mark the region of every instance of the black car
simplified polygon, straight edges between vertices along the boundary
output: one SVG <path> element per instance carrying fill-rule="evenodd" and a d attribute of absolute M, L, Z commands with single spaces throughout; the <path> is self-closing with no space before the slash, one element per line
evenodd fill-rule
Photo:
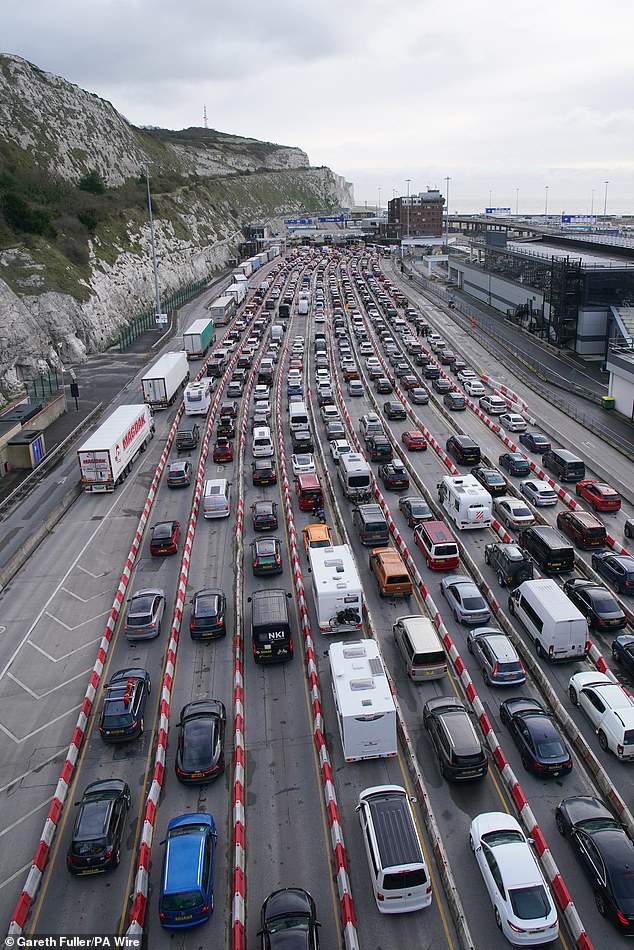
<path fill-rule="evenodd" d="M 429 733 L 438 761 L 441 774 L 445 779 L 454 781 L 479 779 L 485 776 L 488 770 L 488 758 L 464 705 L 455 697 L 439 697 L 426 702 L 423 711 L 423 719 L 425 728 Z"/>
<path fill-rule="evenodd" d="M 433 520 L 434 516 L 429 506 L 421 496 L 409 495 L 399 499 L 398 507 L 402 512 L 409 527 L 414 528 L 418 525 L 426 521 Z"/>
<path fill-rule="evenodd" d="M 310 431 L 307 429 L 299 429 L 295 430 L 291 430 L 291 441 L 294 454 L 295 453 L 312 453 L 314 450 L 314 443 Z"/>
<path fill-rule="evenodd" d="M 529 461 L 519 452 L 508 452 L 500 455 L 498 461 L 499 465 L 507 470 L 511 475 L 520 476 L 530 475 L 531 470 Z"/>
<path fill-rule="evenodd" d="M 482 484 L 492 497 L 500 496 L 505 494 L 509 491 L 509 486 L 505 478 L 495 469 L 480 465 L 471 469 L 471 474 Z"/>
<path fill-rule="evenodd" d="M 592 553 L 591 563 L 594 569 L 612 583 L 617 593 L 634 595 L 634 557 L 627 555 L 620 555 L 607 551 Z"/>
<path fill-rule="evenodd" d="M 627 617 L 614 596 L 604 586 L 590 580 L 574 577 L 564 583 L 564 592 L 586 618 L 590 627 L 596 630 L 605 630 L 610 631 L 623 629 L 627 624 Z"/>
<path fill-rule="evenodd" d="M 592 887 L 597 908 L 602 916 L 609 916 L 622 934 L 634 934 L 634 845 L 621 825 L 601 801 L 591 796 L 579 796 L 562 800 L 556 809 L 555 815 L 558 832 L 568 839 Z"/>
<path fill-rule="evenodd" d="M 375 389 L 377 393 L 382 394 L 390 394 L 392 391 L 392 385 L 387 377 L 379 377 L 375 383 Z"/>
<path fill-rule="evenodd" d="M 119 866 L 121 846 L 127 815 L 131 802 L 131 794 L 128 784 L 122 780 L 112 778 L 106 780 L 95 782 L 87 786 L 80 802 L 74 803 L 79 807 L 66 859 L 66 867 L 71 874 L 94 874 Z"/>
<path fill-rule="evenodd" d="M 403 490 L 409 488 L 409 476 L 405 467 L 399 459 L 380 465 L 378 469 L 378 475 L 382 480 L 385 488 L 392 490 Z"/>
<path fill-rule="evenodd" d="M 216 433 L 216 437 L 224 437 L 231 440 L 235 435 L 235 424 L 233 418 L 225 415 L 221 415 L 217 424 Z"/>
<path fill-rule="evenodd" d="M 525 581 L 534 578 L 534 565 L 527 552 L 518 545 L 513 543 L 502 543 L 496 542 L 486 544 L 484 554 L 486 564 L 490 565 L 496 573 L 498 582 L 501 587 L 515 588 Z"/>
<path fill-rule="evenodd" d="M 99 725 L 100 736 L 106 742 L 121 742 L 137 738 L 144 732 L 144 715 L 148 697 L 151 691 L 151 676 L 144 668 L 126 668 L 115 673 L 105 688 L 105 695 L 101 710 Z"/>
<path fill-rule="evenodd" d="M 625 668 L 630 675 L 634 675 L 634 636 L 626 634 L 616 637 L 612 643 L 612 656 L 614 660 Z"/>
<path fill-rule="evenodd" d="M 452 382 L 448 379 L 440 376 L 432 380 L 432 386 L 437 393 L 442 394 L 448 393 L 453 387 Z"/>
<path fill-rule="evenodd" d="M 283 567 L 280 540 L 274 537 L 265 537 L 253 541 L 251 545 L 252 551 L 252 570 L 254 576 L 262 576 L 275 575 L 283 573 Z"/>
<path fill-rule="evenodd" d="M 446 451 L 450 455 L 460 464 L 469 464 L 474 465 L 480 462 L 481 456 L 481 451 L 479 445 L 472 439 L 468 436 L 460 435 L 451 435 L 446 442 Z"/>
<path fill-rule="evenodd" d="M 217 700 L 203 700 L 190 703 L 183 707 L 178 725 L 180 731 L 175 761 L 176 777 L 185 784 L 200 784 L 205 783 L 219 776 L 224 770 L 225 765 L 224 750 L 224 742 L 226 722 L 226 712 L 224 704 Z"/>
<path fill-rule="evenodd" d="M 252 484 L 258 486 L 264 486 L 274 484 L 277 482 L 276 468 L 274 459 L 258 458 L 252 461 Z"/>
<path fill-rule="evenodd" d="M 412 404 L 424 405 L 429 402 L 429 395 L 426 389 L 419 386 L 417 386 L 409 390 L 408 397 Z"/>
<path fill-rule="evenodd" d="M 519 696 L 500 702 L 500 717 L 502 722 L 509 730 L 513 739 L 519 750 L 524 768 L 539 777 L 556 777 L 567 774 L 572 770 L 572 759 L 553 720 L 537 700 L 527 697 Z"/>
<path fill-rule="evenodd" d="M 383 406 L 383 412 L 386 417 L 391 420 L 399 420 L 406 419 L 406 412 L 404 407 L 400 402 L 394 401 L 386 401 Z"/>
<path fill-rule="evenodd" d="M 257 935 L 261 937 L 260 950 L 319 950 L 318 932 L 319 924 L 317 920 L 315 903 L 311 895 L 302 888 L 285 888 L 272 892 L 264 902 L 261 911 L 261 928 Z"/>
<path fill-rule="evenodd" d="M 169 488 L 190 486 L 192 475 L 192 466 L 190 461 L 186 460 L 175 460 L 169 463 L 167 478 L 167 484 Z"/>
<path fill-rule="evenodd" d="M 226 610 L 226 597 L 221 589 L 210 588 L 201 590 L 195 593 L 191 601 L 190 632 L 192 639 L 211 639 L 225 636 L 226 632 L 225 614 Z"/>
<path fill-rule="evenodd" d="M 278 527 L 277 506 L 276 502 L 264 501 L 258 501 L 251 506 L 253 527 L 257 531 L 265 531 L 274 530 Z"/>
<path fill-rule="evenodd" d="M 393 451 L 391 443 L 385 435 L 370 435 L 366 440 L 366 450 L 371 460 L 376 461 L 378 460 L 391 461 L 393 457 Z"/>

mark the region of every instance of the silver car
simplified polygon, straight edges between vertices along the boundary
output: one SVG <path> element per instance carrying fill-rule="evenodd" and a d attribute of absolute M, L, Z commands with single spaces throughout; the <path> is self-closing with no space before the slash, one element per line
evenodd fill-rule
<path fill-rule="evenodd" d="M 124 633 L 127 639 L 132 640 L 150 639 L 159 636 L 161 631 L 161 623 L 165 609 L 166 599 L 165 591 L 161 589 L 143 589 L 133 593 L 129 600 L 124 629 Z"/>
<path fill-rule="evenodd" d="M 467 648 L 477 661 L 486 685 L 516 685 L 525 682 L 526 676 L 524 668 L 514 646 L 506 635 L 495 628 L 485 627 L 471 630 L 467 636 Z"/>
<path fill-rule="evenodd" d="M 441 592 L 448 601 L 456 621 L 466 625 L 485 623 L 491 618 L 491 612 L 484 598 L 473 581 L 465 575 L 450 575 L 442 579 L 441 586 Z"/>
<path fill-rule="evenodd" d="M 555 505 L 558 499 L 557 493 L 548 483 L 537 478 L 531 478 L 520 481 L 520 492 L 537 507 Z"/>

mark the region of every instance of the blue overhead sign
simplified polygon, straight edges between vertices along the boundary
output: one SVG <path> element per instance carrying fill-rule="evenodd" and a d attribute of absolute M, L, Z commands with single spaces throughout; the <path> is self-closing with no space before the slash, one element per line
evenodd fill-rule
<path fill-rule="evenodd" d="M 585 214 L 574 215 L 566 214 L 561 214 L 561 224 L 571 224 L 575 225 L 584 224 L 591 224 L 595 222 L 595 217 Z"/>
<path fill-rule="evenodd" d="M 486 207 L 485 210 L 485 214 L 487 215 L 510 216 L 511 212 L 511 208 L 509 207 L 500 208 L 494 207 Z"/>
<path fill-rule="evenodd" d="M 342 223 L 345 219 L 344 215 L 337 215 L 335 216 L 331 216 L 319 217 L 318 220 L 321 224 L 326 222 L 331 223 Z"/>
<path fill-rule="evenodd" d="M 287 225 L 304 226 L 313 224 L 313 219 L 285 219 L 283 224 Z"/>

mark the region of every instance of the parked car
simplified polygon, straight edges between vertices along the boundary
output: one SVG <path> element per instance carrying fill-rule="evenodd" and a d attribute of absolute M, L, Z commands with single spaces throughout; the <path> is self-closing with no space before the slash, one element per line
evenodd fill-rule
<path fill-rule="evenodd" d="M 315 903 L 312 897 L 306 890 L 296 887 L 275 890 L 267 897 L 261 908 L 260 923 L 261 950 L 319 950 L 318 932 L 319 922 L 317 921 Z"/>
<path fill-rule="evenodd" d="M 205 640 L 223 637 L 226 633 L 226 598 L 223 591 L 218 588 L 206 588 L 196 592 L 191 600 L 190 622 L 189 626 L 191 638 Z"/>
<path fill-rule="evenodd" d="M 225 766 L 224 745 L 226 722 L 226 709 L 222 702 L 212 699 L 190 702 L 182 708 L 178 724 L 179 734 L 175 760 L 176 777 L 185 784 L 201 784 L 206 783 L 222 774 Z"/>
<path fill-rule="evenodd" d="M 634 596 L 634 556 L 615 554 L 609 551 L 592 552 L 592 568 L 604 577 L 611 583 L 618 594 Z"/>
<path fill-rule="evenodd" d="M 433 520 L 434 516 L 429 506 L 421 496 L 409 495 L 399 499 L 398 506 L 402 513 L 409 527 L 414 528 L 418 525 L 426 521 Z"/>
<path fill-rule="evenodd" d="M 508 452 L 500 455 L 498 461 L 499 465 L 508 471 L 510 475 L 519 476 L 529 475 L 531 470 L 529 461 L 519 452 Z"/>
<path fill-rule="evenodd" d="M 528 771 L 541 778 L 551 777 L 555 778 L 570 773 L 573 765 L 571 755 L 562 738 L 558 728 L 551 717 L 538 701 L 530 697 L 517 696 L 500 703 L 500 720 L 508 728 L 512 738 L 519 750 L 523 766 Z"/>
<path fill-rule="evenodd" d="M 427 443 L 422 433 L 417 430 L 408 430 L 402 433 L 401 440 L 409 451 L 425 451 L 427 448 Z"/>
<path fill-rule="evenodd" d="M 483 465 L 479 465 L 471 469 L 471 473 L 483 486 L 489 493 L 493 497 L 506 494 L 509 490 L 509 486 L 506 480 L 496 469 L 487 467 Z"/>
<path fill-rule="evenodd" d="M 576 607 L 583 613 L 592 629 L 610 631 L 622 629 L 627 625 L 627 617 L 614 596 L 608 589 L 594 581 L 575 577 L 566 581 L 564 585 L 564 592 Z"/>
<path fill-rule="evenodd" d="M 167 475 L 167 484 L 169 488 L 178 487 L 185 487 L 190 485 L 193 471 L 191 461 L 178 459 L 170 462 Z"/>
<path fill-rule="evenodd" d="M 161 631 L 161 625 L 166 603 L 166 595 L 162 588 L 136 590 L 129 599 L 124 628 L 124 634 L 126 638 L 132 640 L 153 638 L 159 636 Z"/>
<path fill-rule="evenodd" d="M 484 598 L 473 581 L 465 575 L 450 574 L 441 580 L 441 592 L 447 601 L 457 622 L 466 625 L 485 623 L 491 618 L 491 612 Z"/>
<path fill-rule="evenodd" d="M 66 864 L 67 870 L 74 875 L 93 874 L 116 868 L 120 862 L 121 849 L 127 818 L 131 803 L 131 793 L 128 784 L 120 779 L 110 778 L 89 784 L 85 789 L 80 801 L 76 803 L 78 807 L 70 843 L 67 851 Z"/>
<path fill-rule="evenodd" d="M 543 433 L 525 431 L 520 434 L 519 439 L 520 443 L 531 451 L 541 455 L 552 448 L 551 442 Z"/>
<path fill-rule="evenodd" d="M 510 944 L 530 946 L 552 942 L 558 938 L 558 916 L 548 886 L 527 839 L 517 820 L 505 812 L 490 812 L 477 815 L 470 824 L 469 842 L 494 909 L 496 922 Z"/>
<path fill-rule="evenodd" d="M 568 840 L 591 886 L 599 913 L 610 918 L 619 932 L 628 935 L 634 934 L 634 881 L 631 870 L 634 866 L 634 845 L 622 825 L 599 799 L 591 796 L 576 796 L 561 801 L 554 813 L 558 832 Z"/>
<path fill-rule="evenodd" d="M 272 537 L 265 537 L 254 540 L 251 545 L 252 553 L 252 571 L 254 576 L 264 576 L 277 575 L 283 573 L 282 551 L 279 539 Z"/>
<path fill-rule="evenodd" d="M 558 500 L 558 496 L 554 489 L 546 482 L 535 477 L 521 481 L 519 487 L 521 493 L 536 507 L 556 505 Z"/>
<path fill-rule="evenodd" d="M 525 581 L 534 578 L 534 567 L 529 555 L 519 545 L 512 543 L 502 543 L 496 542 L 485 544 L 485 561 L 496 572 L 497 580 L 501 587 L 515 588 Z"/>
<path fill-rule="evenodd" d="M 495 498 L 493 504 L 494 511 L 500 522 L 508 528 L 518 529 L 526 527 L 535 523 L 535 519 L 532 513 L 528 507 L 521 499 L 518 499 L 514 496 L 508 495 Z"/>

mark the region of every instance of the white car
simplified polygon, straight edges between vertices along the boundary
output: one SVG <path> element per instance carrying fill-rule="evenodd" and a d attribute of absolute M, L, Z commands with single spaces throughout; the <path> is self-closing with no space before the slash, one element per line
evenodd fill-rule
<path fill-rule="evenodd" d="M 630 760 L 634 759 L 634 700 L 620 684 L 613 682 L 606 674 L 592 671 L 577 673 L 570 677 L 568 689 L 571 702 L 582 709 L 594 727 L 601 747 L 605 751 L 610 750 L 619 758 Z"/>
<path fill-rule="evenodd" d="M 500 416 L 499 423 L 506 429 L 510 431 L 516 431 L 518 432 L 525 431 L 527 427 L 527 423 L 523 416 L 517 413 L 507 412 Z"/>
<path fill-rule="evenodd" d="M 265 415 L 266 418 L 270 417 L 271 411 L 271 406 L 269 400 L 257 400 L 254 405 L 254 414 L 257 413 Z"/>
<path fill-rule="evenodd" d="M 365 341 L 360 344 L 359 351 L 362 355 L 370 356 L 374 353 L 374 349 L 373 345 L 369 342 Z"/>
<path fill-rule="evenodd" d="M 254 387 L 253 392 L 253 397 L 254 401 L 263 400 L 268 400 L 270 391 L 268 386 L 259 384 Z"/>
<path fill-rule="evenodd" d="M 320 410 L 323 421 L 326 423 L 329 421 L 334 420 L 340 421 L 340 417 L 338 408 L 334 405 L 329 404 L 327 405 L 323 405 Z"/>
<path fill-rule="evenodd" d="M 315 373 L 316 382 L 317 384 L 324 383 L 330 384 L 330 374 L 328 368 L 318 368 Z"/>
<path fill-rule="evenodd" d="M 494 511 L 497 517 L 506 527 L 517 529 L 527 527 L 535 523 L 535 519 L 532 513 L 526 504 L 521 500 L 509 495 L 501 496 L 495 498 L 493 504 Z"/>
<path fill-rule="evenodd" d="M 457 375 L 457 380 L 464 384 L 468 380 L 477 380 L 477 374 L 473 370 L 469 369 L 465 369 L 460 371 Z"/>
<path fill-rule="evenodd" d="M 301 370 L 297 369 L 289 369 L 287 377 L 288 381 L 292 381 L 294 380 L 300 382 L 302 377 Z"/>
<path fill-rule="evenodd" d="M 476 396 L 478 397 L 486 394 L 485 386 L 476 378 L 467 378 L 464 382 L 464 389 L 467 394 L 471 396 Z"/>
<path fill-rule="evenodd" d="M 470 824 L 469 843 L 474 855 L 494 909 L 496 923 L 508 941 L 515 946 L 534 946 L 553 942 L 559 936 L 558 916 L 548 887 L 531 848 L 532 839 L 528 840 L 514 816 L 501 812 L 488 812 L 476 816 Z"/>
<path fill-rule="evenodd" d="M 522 494 L 537 507 L 554 505 L 557 504 L 558 497 L 556 492 L 548 483 L 537 478 L 530 478 L 521 481 L 519 487 Z"/>
<path fill-rule="evenodd" d="M 352 451 L 352 447 L 347 440 L 338 439 L 330 441 L 330 451 L 335 464 L 338 464 L 341 456 L 349 453 Z"/>
<path fill-rule="evenodd" d="M 311 474 L 316 472 L 316 467 L 313 454 L 307 453 L 300 454 L 293 454 L 291 457 L 293 475 L 306 474 Z"/>
<path fill-rule="evenodd" d="M 381 366 L 380 360 L 376 357 L 371 357 L 366 360 L 365 366 L 366 364 L 366 369 L 370 370 L 373 368 L 380 368 Z"/>

